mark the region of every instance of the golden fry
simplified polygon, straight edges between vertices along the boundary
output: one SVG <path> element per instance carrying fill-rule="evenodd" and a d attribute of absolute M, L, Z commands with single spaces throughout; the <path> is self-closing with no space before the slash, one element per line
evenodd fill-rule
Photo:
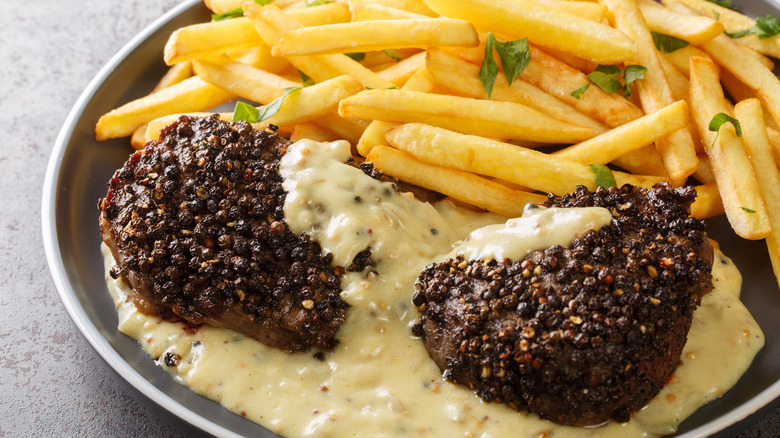
<path fill-rule="evenodd" d="M 536 44 L 552 48 L 603 64 L 612 64 L 635 58 L 635 53 L 632 41 L 622 33 L 609 26 L 557 10 L 543 5 L 531 0 L 427 0 L 427 4 L 435 11 L 442 15 L 469 21 L 479 28 L 490 29 L 497 33 L 514 38 L 527 38 Z"/>
<path fill-rule="evenodd" d="M 373 120 L 366 128 L 360 138 L 356 147 L 359 154 L 365 157 L 375 145 L 388 145 L 385 137 L 386 131 L 397 125 L 396 123 L 377 120 Z M 430 92 L 434 91 L 435 86 L 432 82 L 428 74 L 427 70 L 424 68 L 419 70 L 405 83 L 401 89 L 408 91 Z"/>
<path fill-rule="evenodd" d="M 701 16 L 697 17 L 687 16 L 676 12 L 660 4 L 653 0 L 638 0 L 637 3 L 641 10 L 643 16 L 647 23 L 648 28 L 659 33 L 672 36 L 688 42 L 694 45 L 698 45 L 708 41 L 724 31 L 724 26 L 721 22 L 708 17 Z"/>
<path fill-rule="evenodd" d="M 294 142 L 303 139 L 307 139 L 315 141 L 325 142 L 336 141 L 342 139 L 339 135 L 312 122 L 297 123 L 294 128 L 290 140 Z"/>
<path fill-rule="evenodd" d="M 316 81 L 321 82 L 342 75 L 350 75 L 359 81 L 364 87 L 375 88 L 388 88 L 394 86 L 393 82 L 388 81 L 347 56 L 342 54 L 333 54 L 331 55 L 311 55 L 291 56 L 287 58 L 297 69 L 303 72 Z M 268 45 L 273 45 L 274 42 L 282 33 L 303 27 L 300 23 L 272 4 L 262 6 L 253 2 L 245 2 L 243 7 L 246 15 L 251 19 L 262 38 Z"/>
<path fill-rule="evenodd" d="M 720 113 L 731 115 L 723 94 L 716 69 L 710 60 L 694 57 L 691 61 L 691 110 L 695 124 L 698 129 L 704 148 L 712 163 L 712 168 L 728 219 L 737 234 L 747 239 L 762 239 L 771 231 L 767 211 L 751 164 L 742 141 L 737 135 L 733 123 L 724 123 L 717 132 L 709 131 L 709 124 L 715 115 Z"/>
<path fill-rule="evenodd" d="M 694 9 L 705 16 L 711 17 L 722 23 L 726 31 L 732 33 L 753 27 L 756 23 L 755 20 L 738 12 L 706 0 L 662 0 L 663 3 L 670 6 L 681 3 Z M 776 58 L 780 58 L 780 39 L 776 36 L 760 39 L 755 35 L 745 37 L 736 39 L 735 40 L 738 44 L 746 46 L 765 54 Z"/>
<path fill-rule="evenodd" d="M 417 14 L 431 17 L 435 17 L 439 14 L 437 14 L 429 8 L 423 0 L 349 0 L 350 8 L 373 4 L 391 7 L 403 10 Z"/>
<path fill-rule="evenodd" d="M 700 219 L 704 219 L 721 215 L 725 213 L 722 200 L 716 183 L 703 184 L 695 187 L 697 192 L 697 196 L 691 207 L 691 216 Z"/>
<path fill-rule="evenodd" d="M 390 144 L 398 149 L 405 150 L 424 162 L 498 178 L 536 190 L 553 193 L 560 195 L 574 191 L 577 185 L 583 185 L 592 190 L 596 188 L 593 172 L 588 165 L 556 157 L 537 151 L 472 135 L 466 135 L 440 128 L 417 123 L 410 123 L 388 130 L 387 137 Z M 613 172 L 619 186 L 626 183 L 648 187 L 662 180 L 658 177 L 631 175 L 620 172 Z"/>
<path fill-rule="evenodd" d="M 426 18 L 424 19 L 408 19 L 354 22 L 300 28 L 283 33 L 273 45 L 271 53 L 275 56 L 282 56 L 316 54 L 336 54 L 351 52 L 379 51 L 389 49 L 438 47 L 443 46 L 456 46 L 473 47 L 479 45 L 478 35 L 471 23 L 462 20 L 446 18 Z"/>
<path fill-rule="evenodd" d="M 745 145 L 750 157 L 768 213 L 772 232 L 766 237 L 774 272 L 780 286 L 780 248 L 777 244 L 780 239 L 780 172 L 775 161 L 763 121 L 763 112 L 760 102 L 756 99 L 749 99 L 738 103 L 735 107 L 735 115 L 742 125 Z"/>
<path fill-rule="evenodd" d="M 194 69 L 202 79 L 239 96 L 263 104 L 267 104 L 283 95 L 285 89 L 301 85 L 271 73 L 256 69 L 250 66 L 231 61 L 226 58 L 210 58 L 194 61 Z"/>
<path fill-rule="evenodd" d="M 600 0 L 614 15 L 615 26 L 635 41 L 637 55 L 633 62 L 647 68 L 643 78 L 635 81 L 636 86 L 645 114 L 653 113 L 674 102 L 671 90 L 656 51 L 652 37 L 641 12 L 635 0 Z M 656 146 L 663 162 L 666 171 L 673 181 L 682 182 L 698 168 L 698 161 L 694 144 L 687 127 L 685 127 L 657 140 Z"/>
<path fill-rule="evenodd" d="M 392 7 L 379 4 L 353 4 L 350 8 L 353 22 L 364 21 L 383 20 L 406 19 L 417 19 L 428 18 L 427 16 Z"/>
<path fill-rule="evenodd" d="M 504 76 L 498 75 L 494 84 L 491 100 L 514 102 L 528 106 L 559 120 L 569 123 L 590 128 L 597 134 L 608 131 L 607 126 L 600 122 L 580 112 L 571 106 L 559 100 L 542 90 L 520 79 L 515 80 L 510 87 Z M 479 67 L 455 56 L 439 50 L 432 49 L 427 51 L 426 67 L 433 80 L 440 85 L 453 91 L 457 94 L 468 97 L 486 99 L 487 95 L 478 77 Z"/>
<path fill-rule="evenodd" d="M 541 203 L 546 197 L 531 193 L 509 189 L 503 185 L 467 172 L 437 166 L 420 162 L 404 152 L 385 146 L 377 146 L 372 149 L 367 158 L 377 168 L 389 175 L 422 187 L 441 193 L 468 204 L 509 217 L 516 217 L 522 215 L 523 207 L 528 203 Z"/>
<path fill-rule="evenodd" d="M 582 163 L 589 163 L 606 164 L 621 156 L 650 144 L 686 126 L 688 122 L 688 104 L 684 101 L 679 101 L 652 114 L 647 115 L 588 140 L 551 154 L 559 157 Z"/>
<path fill-rule="evenodd" d="M 235 95 L 194 76 L 171 86 L 128 103 L 100 117 L 96 126 L 96 139 L 100 141 L 112 138 L 130 136 L 134 130 L 144 123 L 165 115 L 176 113 L 207 110 L 234 99 Z"/>
<path fill-rule="evenodd" d="M 743 48 L 724 35 L 720 35 L 702 46 L 706 52 L 724 68 L 753 90 L 758 98 L 762 100 L 773 117 L 776 123 L 780 124 L 780 82 L 771 70 L 765 66 L 758 60 L 748 55 Z"/>
<path fill-rule="evenodd" d="M 348 76 L 341 76 L 300 90 L 288 95 L 282 103 L 277 112 L 268 119 L 252 124 L 255 129 L 263 129 L 272 124 L 281 127 L 289 126 L 314 120 L 327 115 L 336 111 L 339 102 L 344 98 L 362 90 L 362 86 L 354 79 Z M 176 119 L 181 114 L 175 114 L 150 121 L 147 131 L 147 140 L 159 138 L 159 133 L 162 128 Z M 220 113 L 220 118 L 224 120 L 232 120 L 232 113 Z M 206 116 L 210 114 L 196 113 L 189 115 Z"/>
<path fill-rule="evenodd" d="M 397 62 L 392 63 L 390 66 L 376 72 L 381 77 L 393 83 L 398 87 L 401 87 L 413 75 L 422 68 L 424 68 L 426 60 L 425 56 L 425 52 L 420 52 L 416 54 Z"/>
<path fill-rule="evenodd" d="M 366 90 L 341 102 L 338 113 L 344 116 L 401 123 L 410 122 L 419 122 L 476 135 L 556 143 L 569 143 L 579 141 L 594 136 L 591 129 L 561 122 L 523 105 L 511 102 L 496 102 L 484 100 L 400 90 Z"/>

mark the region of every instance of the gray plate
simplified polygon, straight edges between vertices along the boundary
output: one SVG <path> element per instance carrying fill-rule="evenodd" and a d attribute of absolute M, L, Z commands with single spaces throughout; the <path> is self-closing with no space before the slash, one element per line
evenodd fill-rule
<path fill-rule="evenodd" d="M 78 100 L 65 123 L 55 144 L 46 173 L 42 204 L 43 234 L 48 263 L 62 301 L 76 324 L 92 346 L 128 383 L 163 408 L 203 431 L 220 436 L 276 436 L 261 427 L 222 408 L 214 402 L 193 393 L 159 369 L 134 340 L 118 332 L 116 312 L 105 286 L 97 220 L 96 200 L 105 195 L 107 182 L 115 170 L 122 165 L 131 151 L 126 139 L 98 143 L 94 139 L 94 125 L 100 115 L 130 100 L 148 93 L 166 69 L 162 61 L 162 49 L 170 33 L 181 26 L 209 20 L 208 12 L 200 0 L 188 0 L 158 19 L 131 41 L 101 70 Z M 741 420 L 780 395 L 780 296 L 763 242 L 750 242 L 737 238 L 722 218 L 709 222 L 710 234 L 720 242 L 724 253 L 733 258 L 744 276 L 743 299 L 765 332 L 767 345 L 738 384 L 722 398 L 704 407 L 681 425 L 679 436 L 690 437 L 711 434 Z M 780 7 L 773 1 L 751 2 L 745 11 L 753 15 L 780 14 Z"/>

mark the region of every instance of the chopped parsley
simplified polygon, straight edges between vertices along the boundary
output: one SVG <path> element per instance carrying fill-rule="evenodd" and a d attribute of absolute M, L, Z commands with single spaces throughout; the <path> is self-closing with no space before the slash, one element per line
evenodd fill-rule
<path fill-rule="evenodd" d="M 349 57 L 355 61 L 358 62 L 362 61 L 365 57 L 365 53 L 361 52 L 357 52 L 353 53 L 345 53 L 345 55 Z"/>
<path fill-rule="evenodd" d="M 740 38 L 755 34 L 760 39 L 771 37 L 780 34 L 780 19 L 773 16 L 768 16 L 764 17 L 760 17 L 756 19 L 756 23 L 753 27 L 732 33 L 726 32 L 729 37 L 733 39 Z"/>
<path fill-rule="evenodd" d="M 303 72 L 299 70 L 298 69 L 299 76 L 300 76 L 303 87 L 306 87 L 311 86 L 315 84 L 315 81 L 313 80 L 307 75 Z"/>
<path fill-rule="evenodd" d="M 741 137 L 742 135 L 741 125 L 737 119 L 728 115 L 724 113 L 717 113 L 711 120 L 708 127 L 708 130 L 717 133 L 715 137 L 711 146 L 712 147 L 718 139 L 720 127 L 725 123 L 731 123 L 735 128 L 737 137 Z"/>
<path fill-rule="evenodd" d="M 613 187 L 617 185 L 616 181 L 612 172 L 607 166 L 593 163 L 588 163 L 594 175 L 594 179 L 597 186 L 602 186 L 606 188 Z"/>
<path fill-rule="evenodd" d="M 482 64 L 478 76 L 489 99 L 490 98 L 499 69 L 493 54 L 494 48 L 501 60 L 507 82 L 510 86 L 527 66 L 531 58 L 528 46 L 528 38 L 504 42 L 499 42 L 492 33 L 488 33 L 486 48 Z"/>
<path fill-rule="evenodd" d="M 399 53 L 395 50 L 391 49 L 386 49 L 382 51 L 388 56 L 397 62 L 401 61 L 403 59 L 402 58 Z"/>
<path fill-rule="evenodd" d="M 245 121 L 251 123 L 256 123 L 258 120 L 259 110 L 255 107 L 242 101 L 238 101 L 236 105 L 233 114 L 233 121 Z"/>
<path fill-rule="evenodd" d="M 721 126 L 725 123 L 731 123 L 735 128 L 737 136 L 740 137 L 742 136 L 742 132 L 740 122 L 736 118 L 732 117 L 727 114 L 723 113 L 717 113 L 711 120 L 708 127 L 709 131 L 718 132 Z"/>
<path fill-rule="evenodd" d="M 570 95 L 578 99 L 580 99 L 583 93 L 589 88 L 591 84 L 589 83 L 588 83 L 583 86 L 571 92 Z"/>
<path fill-rule="evenodd" d="M 748 213 L 752 214 L 756 213 L 756 211 L 752 209 L 742 206 L 741 205 L 741 209 Z"/>
<path fill-rule="evenodd" d="M 284 94 L 267 105 L 266 105 L 259 109 L 253 106 L 243 102 L 238 102 L 234 110 L 233 121 L 245 121 L 251 123 L 261 122 L 271 117 L 277 113 L 286 97 L 295 92 L 301 90 L 301 87 L 284 88 Z"/>
<path fill-rule="evenodd" d="M 666 53 L 670 53 L 685 47 L 689 45 L 687 41 L 668 35 L 652 31 L 651 30 L 651 35 L 655 46 L 658 51 Z"/>
<path fill-rule="evenodd" d="M 237 8 L 218 14 L 212 14 L 211 17 L 213 21 L 220 21 L 232 18 L 241 17 L 244 15 L 242 7 L 237 7 Z"/>
<path fill-rule="evenodd" d="M 616 93 L 620 92 L 625 96 L 631 96 L 630 84 L 636 80 L 644 78 L 644 74 L 648 69 L 640 65 L 630 65 L 626 67 L 625 71 L 614 65 L 599 65 L 595 70 L 588 75 L 589 79 L 600 88 L 609 93 Z M 623 75 L 623 84 L 618 78 Z M 578 94 L 581 95 L 584 90 Z M 574 92 L 583 89 L 581 88 Z"/>

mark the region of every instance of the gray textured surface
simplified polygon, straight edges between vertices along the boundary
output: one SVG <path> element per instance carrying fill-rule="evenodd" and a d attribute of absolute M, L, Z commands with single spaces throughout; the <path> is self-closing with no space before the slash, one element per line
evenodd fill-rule
<path fill-rule="evenodd" d="M 0 219 L 2 262 L 0 270 L 0 348 L 0 436 L 14 437 L 33 436 L 132 436 L 167 437 L 191 435 L 179 422 L 155 408 L 122 382 L 93 351 L 72 323 L 58 297 L 47 269 L 41 237 L 40 204 L 42 185 L 47 160 L 60 127 L 78 96 L 102 65 L 139 30 L 176 4 L 178 0 L 114 1 L 88 0 L 74 1 L 36 0 L 25 2 L 3 0 L 4 12 L 0 16 L 0 129 L 4 140 L 0 155 Z"/>
<path fill-rule="evenodd" d="M 194 436 L 198 433 L 154 406 L 125 384 L 93 351 L 70 320 L 56 293 L 46 265 L 40 229 L 40 199 L 46 163 L 60 126 L 79 95 L 102 65 L 139 30 L 176 4 L 177 0 L 112 1 L 98 0 L 61 1 L 35 0 L 24 2 L 3 0 L 5 8 L 0 20 L 0 131 L 4 140 L 0 150 L 0 247 L 3 256 L 0 265 L 0 338 L 0 437 L 35 436 L 161 437 Z M 747 420 L 719 435 L 724 437 L 737 435 L 770 437 L 779 436 L 780 403 L 776 402 Z"/>

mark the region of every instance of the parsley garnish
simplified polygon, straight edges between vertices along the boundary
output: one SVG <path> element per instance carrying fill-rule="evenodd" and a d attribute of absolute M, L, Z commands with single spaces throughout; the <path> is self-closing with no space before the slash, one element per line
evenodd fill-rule
<path fill-rule="evenodd" d="M 616 181 L 612 172 L 607 166 L 593 163 L 588 163 L 594 175 L 594 179 L 597 186 L 602 186 L 606 188 L 613 187 L 617 185 Z"/>
<path fill-rule="evenodd" d="M 780 19 L 774 16 L 758 17 L 755 26 L 744 30 L 732 33 L 726 32 L 729 37 L 733 39 L 740 38 L 755 34 L 760 39 L 771 37 L 780 34 Z"/>
<path fill-rule="evenodd" d="M 239 7 L 219 14 L 212 14 L 211 17 L 213 21 L 221 21 L 227 19 L 243 16 L 243 8 Z"/>
<path fill-rule="evenodd" d="M 236 105 L 233 114 L 233 121 L 245 121 L 251 123 L 256 123 L 258 120 L 259 110 L 255 107 L 242 101 L 238 101 Z"/>
<path fill-rule="evenodd" d="M 388 56 L 397 62 L 401 61 L 403 59 L 402 58 L 399 53 L 395 50 L 391 49 L 386 49 L 382 51 Z"/>
<path fill-rule="evenodd" d="M 651 30 L 652 39 L 657 50 L 662 52 L 669 53 L 673 52 L 677 50 L 685 47 L 689 45 L 687 41 L 668 35 L 652 31 Z"/>
<path fill-rule="evenodd" d="M 594 71 L 588 74 L 588 78 L 595 84 L 608 93 L 613 93 L 622 92 L 623 96 L 630 96 L 630 84 L 636 80 L 644 78 L 644 74 L 648 68 L 640 65 L 630 65 L 626 67 L 625 71 L 621 70 L 617 65 L 599 65 Z M 618 78 L 622 74 L 624 81 L 623 85 Z"/>
<path fill-rule="evenodd" d="M 741 209 L 748 213 L 752 214 L 756 213 L 756 211 L 752 209 L 742 206 Z"/>
<path fill-rule="evenodd" d="M 571 92 L 570 95 L 578 99 L 580 99 L 583 93 L 589 88 L 591 84 L 589 83 L 588 83 L 583 86 Z"/>
<path fill-rule="evenodd" d="M 313 80 L 307 75 L 303 72 L 299 70 L 298 71 L 299 75 L 301 79 L 302 85 L 305 87 L 311 86 L 315 84 L 315 81 Z"/>
<path fill-rule="evenodd" d="M 717 133 L 715 137 L 711 146 L 712 147 L 718 139 L 720 127 L 725 123 L 730 122 L 735 128 L 737 137 L 741 137 L 742 133 L 741 126 L 738 120 L 724 113 L 717 113 L 711 120 L 708 127 L 708 131 L 712 131 Z"/>
<path fill-rule="evenodd" d="M 737 119 L 728 115 L 724 113 L 717 113 L 711 120 L 708 127 L 709 131 L 718 132 L 721 126 L 725 123 L 729 122 L 734 126 L 736 131 L 737 137 L 741 137 L 742 135 L 741 125 Z"/>
<path fill-rule="evenodd" d="M 220 21 L 226 19 L 240 17 L 244 15 L 242 7 L 238 7 L 220 14 L 212 14 L 211 17 L 213 21 Z M 275 0 L 254 0 L 254 2 L 260 5 L 266 5 L 271 3 Z"/>
<path fill-rule="evenodd" d="M 365 53 L 361 52 L 357 52 L 353 53 L 345 53 L 345 55 L 358 62 L 362 61 L 365 57 Z"/>
<path fill-rule="evenodd" d="M 332 3 L 336 0 L 305 0 L 305 5 L 308 7 L 317 6 Z"/>
<path fill-rule="evenodd" d="M 234 111 L 233 121 L 244 121 L 252 123 L 262 122 L 277 113 L 286 97 L 295 92 L 301 90 L 301 87 L 284 88 L 284 94 L 267 105 L 259 109 L 243 102 L 238 102 Z"/>
<path fill-rule="evenodd" d="M 501 60 L 507 82 L 511 86 L 514 81 L 522 72 L 526 67 L 530 61 L 530 55 L 527 38 L 512 41 L 502 42 L 497 41 L 492 33 L 488 33 L 486 48 L 483 60 L 478 76 L 489 99 L 499 70 L 499 68 L 493 56 L 494 47 Z"/>

